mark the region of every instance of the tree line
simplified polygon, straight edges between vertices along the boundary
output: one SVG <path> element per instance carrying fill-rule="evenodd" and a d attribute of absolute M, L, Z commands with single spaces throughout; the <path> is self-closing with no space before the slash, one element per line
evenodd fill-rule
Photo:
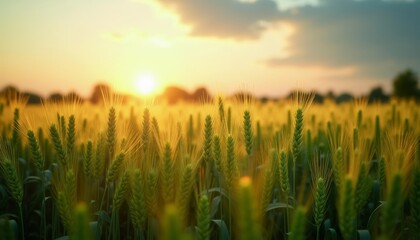
<path fill-rule="evenodd" d="M 89 98 L 84 98 L 74 91 L 66 94 L 56 93 L 51 94 L 45 99 L 36 93 L 26 92 L 20 92 L 15 86 L 7 86 L 0 91 L 0 97 L 7 100 L 14 96 L 19 96 L 27 99 L 28 104 L 39 104 L 46 100 L 55 102 L 68 101 L 77 101 L 81 102 L 88 101 L 94 104 L 98 104 L 102 102 L 104 96 L 113 96 L 123 102 L 126 102 L 133 99 L 139 99 L 138 97 L 131 95 L 115 92 L 109 85 L 100 83 L 94 86 L 92 93 Z M 418 86 L 418 75 L 410 69 L 408 69 L 397 74 L 392 81 L 392 95 L 385 93 L 382 87 L 375 87 L 365 96 L 370 103 L 375 102 L 388 102 L 392 96 L 401 99 L 413 99 L 420 100 L 420 90 Z M 191 93 L 179 87 L 173 86 L 168 86 L 163 93 L 155 97 L 156 102 L 165 102 L 172 104 L 179 102 L 211 102 L 213 98 L 206 88 L 202 87 L 197 89 Z M 338 95 L 331 91 L 325 95 L 315 92 L 315 102 L 321 103 L 328 99 L 340 103 L 350 101 L 356 97 L 349 93 L 342 93 Z M 261 97 L 257 98 L 248 92 L 239 92 L 227 97 L 241 101 L 252 98 L 263 102 L 280 100 L 279 98 Z M 285 97 L 289 98 L 293 95 L 293 91 Z"/>

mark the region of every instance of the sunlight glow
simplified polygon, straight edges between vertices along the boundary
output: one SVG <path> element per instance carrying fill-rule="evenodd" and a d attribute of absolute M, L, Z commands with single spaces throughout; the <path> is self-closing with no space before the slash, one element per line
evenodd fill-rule
<path fill-rule="evenodd" d="M 144 95 L 150 95 L 155 92 L 157 86 L 154 75 L 150 74 L 142 74 L 138 76 L 135 83 L 136 90 L 139 94 Z"/>

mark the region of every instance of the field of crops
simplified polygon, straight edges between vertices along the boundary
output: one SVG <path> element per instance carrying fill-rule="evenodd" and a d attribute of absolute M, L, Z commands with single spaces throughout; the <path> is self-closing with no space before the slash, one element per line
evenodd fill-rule
<path fill-rule="evenodd" d="M 16 98 L 1 102 L 0 110 L 0 239 L 268 239 L 420 239 L 420 108 L 413 102 L 392 102 L 386 105 L 368 104 L 363 99 L 340 105 L 330 102 L 311 104 L 313 95 L 300 93 L 292 101 L 261 103 L 248 98 L 243 101 L 231 101 L 217 96 L 213 103 L 168 105 L 162 104 L 122 105 L 118 99 L 110 97 L 100 105 L 81 104 L 76 101 L 27 106 L 22 99 Z"/>

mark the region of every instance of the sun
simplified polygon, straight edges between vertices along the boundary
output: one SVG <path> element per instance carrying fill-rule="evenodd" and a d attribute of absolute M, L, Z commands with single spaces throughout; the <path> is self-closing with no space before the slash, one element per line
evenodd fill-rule
<path fill-rule="evenodd" d="M 156 82 L 154 75 L 150 74 L 141 74 L 136 78 L 135 85 L 136 90 L 139 94 L 147 96 L 153 94 L 156 90 L 157 85 Z"/>

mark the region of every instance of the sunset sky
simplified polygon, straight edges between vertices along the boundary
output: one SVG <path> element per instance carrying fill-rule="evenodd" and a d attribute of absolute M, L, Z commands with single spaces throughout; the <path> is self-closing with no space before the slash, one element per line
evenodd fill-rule
<path fill-rule="evenodd" d="M 367 93 L 371 87 L 382 86 L 386 91 L 390 92 L 392 79 L 399 71 L 410 68 L 418 73 L 420 69 L 420 1 L 412 0 L 210 0 L 94 0 L 50 1 L 44 0 L 30 1 L 0 0 L 0 88 L 11 84 L 17 86 L 20 90 L 36 92 L 46 96 L 54 92 L 67 92 L 74 90 L 85 96 L 89 96 L 94 85 L 99 82 L 109 83 L 117 90 L 133 93 L 138 80 L 145 76 L 152 76 L 160 92 L 167 85 L 177 85 L 191 91 L 200 86 L 205 86 L 213 93 L 229 94 L 241 90 L 249 90 L 260 96 L 282 96 L 296 86 L 299 80 L 306 88 L 326 92 L 331 89 L 338 93 L 346 91 L 356 94 Z"/>

